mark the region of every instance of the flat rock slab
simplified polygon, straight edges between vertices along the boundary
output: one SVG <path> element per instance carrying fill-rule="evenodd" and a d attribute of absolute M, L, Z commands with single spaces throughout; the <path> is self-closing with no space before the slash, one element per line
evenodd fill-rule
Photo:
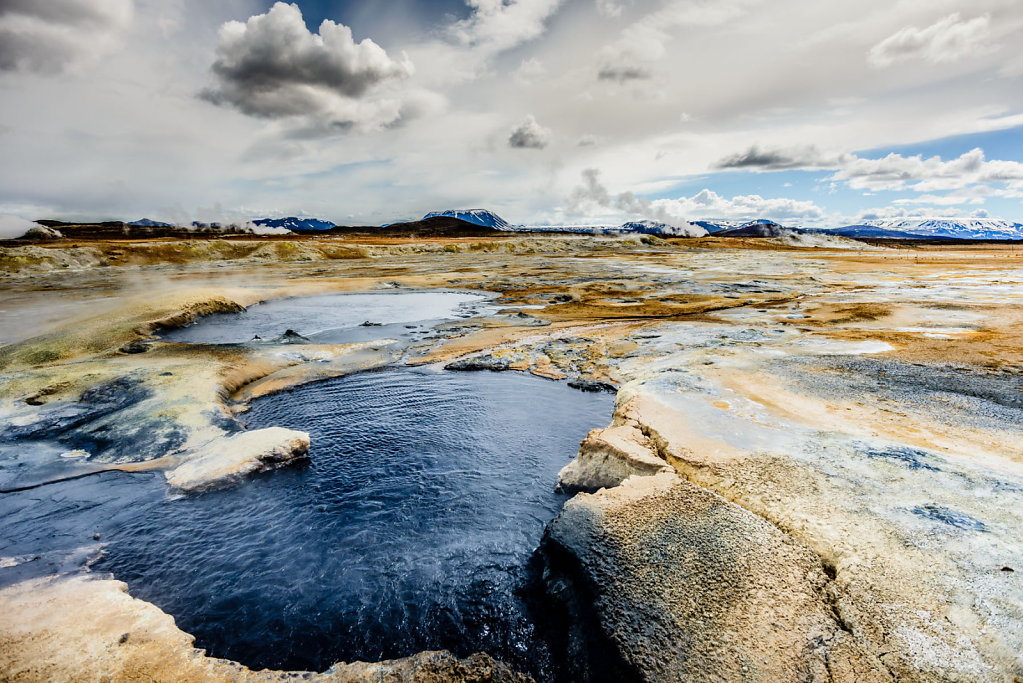
<path fill-rule="evenodd" d="M 550 527 L 541 547 L 548 565 L 545 577 L 549 591 L 564 605 L 570 632 L 566 643 L 568 661 L 580 662 L 577 680 L 718 681 L 754 680 L 767 681 L 890 681 L 889 672 L 839 622 L 829 601 L 829 581 L 819 557 L 765 520 L 672 474 L 629 478 L 621 487 L 573 497 Z"/>
<path fill-rule="evenodd" d="M 0 679 L 7 681 L 110 681 L 114 683 L 133 681 L 176 682 L 269 682 L 305 680 L 339 683 L 486 683 L 525 683 L 532 680 L 481 652 L 461 660 L 445 651 L 419 653 L 407 658 L 376 663 L 338 663 L 323 673 L 252 670 L 231 661 L 204 656 L 204 651 L 193 647 L 193 637 L 177 629 L 173 618 L 153 605 L 131 597 L 124 582 L 81 576 L 33 580 L 0 591 Z"/>
<path fill-rule="evenodd" d="M 305 456 L 310 446 L 309 433 L 277 427 L 272 427 L 227 436 L 213 440 L 191 454 L 184 463 L 166 473 L 168 483 L 182 491 L 192 491 L 229 483 L 254 472 L 277 468 Z"/>

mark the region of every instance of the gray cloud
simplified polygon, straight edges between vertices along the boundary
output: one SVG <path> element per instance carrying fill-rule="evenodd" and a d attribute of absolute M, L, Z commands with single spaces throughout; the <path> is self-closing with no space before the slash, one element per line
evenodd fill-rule
<path fill-rule="evenodd" d="M 637 80 L 648 79 L 652 77 L 652 72 L 648 69 L 640 66 L 623 64 L 615 65 L 606 64 L 599 69 L 598 74 L 598 80 L 606 80 L 621 83 L 631 80 Z"/>
<path fill-rule="evenodd" d="M 716 169 L 739 169 L 771 171 L 804 168 L 837 168 L 853 158 L 848 155 L 826 155 L 813 146 L 785 149 L 767 149 L 754 145 L 743 152 L 725 157 L 714 164 Z"/>
<path fill-rule="evenodd" d="M 513 148 L 526 149 L 543 149 L 549 144 L 551 136 L 550 130 L 540 126 L 533 116 L 529 115 L 526 119 L 513 130 L 508 140 L 509 146 Z"/>
<path fill-rule="evenodd" d="M 203 98 L 215 104 L 231 106 L 248 115 L 263 118 L 306 117 L 315 122 L 314 128 L 329 132 L 342 132 L 356 127 L 372 128 L 394 124 L 417 108 L 409 100 L 408 93 L 394 88 L 395 84 L 412 75 L 413 67 L 408 58 L 392 59 L 385 50 L 368 38 L 356 44 L 349 27 L 325 19 L 316 35 L 307 29 L 298 6 L 278 2 L 265 14 L 253 16 L 246 22 L 229 21 L 221 28 L 216 60 L 211 68 L 217 84 L 202 93 Z"/>
<path fill-rule="evenodd" d="M 85 67 L 116 47 L 122 34 L 131 23 L 134 7 L 133 0 L 0 0 L 0 71 L 21 71 L 53 74 L 73 68 Z"/>

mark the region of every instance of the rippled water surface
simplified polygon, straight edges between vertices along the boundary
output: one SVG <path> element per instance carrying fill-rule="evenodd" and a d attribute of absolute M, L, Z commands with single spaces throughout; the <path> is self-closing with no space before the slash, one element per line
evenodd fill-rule
<path fill-rule="evenodd" d="M 415 323 L 423 326 L 439 320 L 477 315 L 487 309 L 491 295 L 481 293 L 438 291 L 422 292 L 340 293 L 274 300 L 254 305 L 239 313 L 209 315 L 190 326 L 168 331 L 162 336 L 166 341 L 193 343 L 238 343 L 250 341 L 256 336 L 268 341 L 290 329 L 318 343 L 345 343 L 405 333 L 405 325 Z"/>
<path fill-rule="evenodd" d="M 322 670 L 335 662 L 399 657 L 427 649 L 449 649 L 462 656 L 481 650 L 547 678 L 546 652 L 519 591 L 526 577 L 525 565 L 565 498 L 553 492 L 557 471 L 573 457 L 586 430 L 606 423 L 613 409 L 611 396 L 576 392 L 560 383 L 509 373 L 457 373 L 401 369 L 364 374 L 307 386 L 256 402 L 246 417 L 250 427 L 278 425 L 310 431 L 313 443 L 309 465 L 263 474 L 232 488 L 153 503 L 109 534 L 106 556 L 98 566 L 130 584 L 132 594 L 161 606 L 212 655 L 238 660 L 250 666 Z"/>

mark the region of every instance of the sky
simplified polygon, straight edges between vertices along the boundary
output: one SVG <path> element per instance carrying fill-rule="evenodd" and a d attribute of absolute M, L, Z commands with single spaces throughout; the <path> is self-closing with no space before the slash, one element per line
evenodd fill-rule
<path fill-rule="evenodd" d="M 890 216 L 974 216 L 1023 221 L 1023 6 L 1020 0 L 440 0 L 308 0 L 291 4 L 262 0 L 0 0 L 0 213 L 27 218 L 230 221 L 293 215 L 324 218 L 340 224 L 381 224 L 451 208 L 488 208 L 515 224 L 615 224 L 628 220 L 773 219 L 788 225 L 831 226 Z"/>

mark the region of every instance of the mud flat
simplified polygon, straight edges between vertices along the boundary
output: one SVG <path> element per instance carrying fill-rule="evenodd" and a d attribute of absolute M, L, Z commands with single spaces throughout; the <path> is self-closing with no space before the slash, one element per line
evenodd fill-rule
<path fill-rule="evenodd" d="M 561 488 L 575 494 L 547 530 L 536 554 L 555 630 L 550 645 L 574 680 L 1012 680 L 1023 675 L 1023 284 L 1023 259 L 1011 248 L 863 250 L 799 248 L 767 242 L 515 237 L 489 240 L 330 240 L 200 247 L 186 243 L 102 245 L 54 246 L 2 250 L 0 265 L 12 303 L 0 316 L 3 329 L 17 329 L 20 315 L 60 301 L 61 315 L 37 315 L 0 350 L 0 489 L 44 492 L 49 482 L 123 476 L 122 471 L 162 473 L 169 490 L 225 486 L 305 455 L 302 434 L 245 432 L 241 420 L 250 401 L 303 383 L 386 366 L 426 365 L 464 371 L 520 371 L 617 396 L 611 424 L 597 424 L 561 475 Z M 0 547 L 0 668 L 21 679 L 91 678 L 102 670 L 116 680 L 275 679 L 285 676 L 205 657 L 158 607 L 129 596 L 117 579 L 88 569 L 105 540 L 90 538 L 59 558 Z M 485 305 L 440 319 L 405 321 L 369 337 L 316 337 L 317 330 L 270 330 L 257 341 L 215 344 L 176 342 L 168 331 L 207 316 L 286 297 L 429 291 L 489 292 Z M 510 680 L 520 673 L 486 655 L 420 654 L 396 663 L 339 665 L 321 675 L 338 680 Z"/>

